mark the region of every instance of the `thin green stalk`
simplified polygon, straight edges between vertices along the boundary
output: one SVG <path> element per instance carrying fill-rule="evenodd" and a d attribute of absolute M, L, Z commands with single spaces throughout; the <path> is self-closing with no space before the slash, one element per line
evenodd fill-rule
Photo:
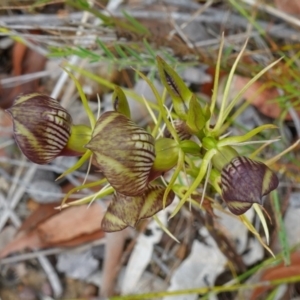
<path fill-rule="evenodd" d="M 210 108 L 211 115 L 213 115 L 215 108 L 217 100 L 219 83 L 220 69 L 221 65 L 222 53 L 224 45 L 224 33 L 223 33 L 221 38 L 220 47 L 218 55 L 216 67 L 215 72 L 214 83 L 213 90 L 212 99 L 211 103 Z M 209 119 L 206 125 L 206 129 L 209 130 L 210 130 L 210 126 L 213 124 L 210 124 L 210 119 Z"/>
<path fill-rule="evenodd" d="M 94 128 L 96 121 L 96 119 L 88 104 L 88 101 L 84 92 L 81 85 L 74 75 L 68 70 L 64 68 L 65 72 L 69 75 L 75 84 L 80 96 L 84 108 L 86 113 L 87 113 L 90 123 L 92 129 Z"/>
<path fill-rule="evenodd" d="M 276 222 L 278 226 L 278 233 L 280 244 L 283 252 L 283 259 L 286 266 L 289 266 L 291 262 L 290 255 L 289 245 L 287 239 L 287 234 L 285 226 L 283 222 L 279 201 L 279 197 L 277 191 L 273 191 L 271 195 L 273 200 L 274 205 Z"/>
<path fill-rule="evenodd" d="M 232 67 L 231 68 L 226 84 L 220 109 L 218 119 L 216 124 L 213 130 L 212 131 L 217 133 L 225 121 L 227 116 L 226 113 L 226 105 L 228 109 L 227 103 L 229 97 L 229 93 L 233 78 L 234 75 L 238 64 L 246 48 L 248 41 L 247 39 L 236 59 Z M 236 104 L 237 100 L 233 99 L 234 105 Z"/>
<path fill-rule="evenodd" d="M 251 85 L 255 82 L 265 73 L 275 65 L 281 60 L 281 58 L 277 60 L 269 65 L 261 71 L 248 82 L 238 93 L 231 102 L 226 109 L 224 114 L 223 118 L 224 122 L 240 98 Z M 219 134 L 220 127 L 215 126 L 217 127 L 213 130 Z M 220 125 L 217 126 L 219 126 L 223 125 L 222 124 L 220 120 Z"/>
<path fill-rule="evenodd" d="M 233 292 L 241 290 L 252 290 L 261 287 L 271 287 L 286 283 L 295 283 L 300 281 L 300 276 L 293 276 L 288 278 L 265 281 L 261 281 L 257 283 L 251 284 L 238 284 L 231 286 L 223 286 L 207 287 L 191 289 L 187 289 L 174 291 L 162 292 L 147 293 L 138 295 L 133 295 L 119 296 L 111 297 L 110 300 L 122 300 L 151 299 L 172 296 L 188 295 L 195 294 L 205 294 L 211 292 L 217 294 L 223 292 Z"/>
<path fill-rule="evenodd" d="M 208 169 L 209 164 L 213 156 L 217 153 L 217 149 L 212 149 L 208 151 L 207 151 L 201 163 L 201 165 L 198 176 L 197 177 L 187 191 L 184 196 L 180 201 L 172 213 L 170 217 L 171 218 L 175 216 L 184 204 L 196 189 L 197 189 L 205 175 Z"/>

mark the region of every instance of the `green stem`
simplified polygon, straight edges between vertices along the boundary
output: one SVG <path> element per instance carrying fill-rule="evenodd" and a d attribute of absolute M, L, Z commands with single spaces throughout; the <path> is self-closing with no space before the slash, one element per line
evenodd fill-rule
<path fill-rule="evenodd" d="M 216 149 L 212 149 L 208 151 L 203 158 L 199 172 L 198 176 L 197 177 L 192 184 L 181 200 L 172 213 L 170 217 L 170 218 L 174 217 L 187 200 L 196 189 L 197 189 L 205 175 L 208 169 L 209 162 L 210 162 L 212 157 L 217 153 L 217 150 Z"/>
<path fill-rule="evenodd" d="M 160 298 L 168 296 L 177 296 L 191 294 L 203 294 L 211 292 L 217 294 L 223 292 L 234 292 L 240 290 L 252 290 L 257 288 L 264 287 L 271 288 L 271 287 L 286 283 L 295 283 L 300 281 L 300 276 L 293 276 L 287 278 L 271 280 L 269 281 L 261 281 L 257 283 L 251 284 L 238 284 L 231 286 L 223 286 L 207 287 L 190 289 L 186 289 L 174 291 L 162 292 L 157 292 L 138 295 L 133 295 L 119 296 L 111 297 L 110 300 L 122 300 L 149 299 Z"/>

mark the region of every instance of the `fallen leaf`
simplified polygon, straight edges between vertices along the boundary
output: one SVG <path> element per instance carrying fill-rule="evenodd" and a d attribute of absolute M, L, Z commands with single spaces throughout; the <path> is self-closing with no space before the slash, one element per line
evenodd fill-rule
<path fill-rule="evenodd" d="M 28 48 L 24 45 L 22 43 L 16 42 L 13 48 L 13 58 L 12 56 L 13 65 L 12 76 L 18 76 L 33 73 L 44 70 L 45 65 L 46 61 L 46 57 L 33 50 Z M 39 88 L 39 80 L 35 79 L 24 83 L 18 83 L 13 87 L 0 87 L 0 107 L 4 109 L 9 108 L 12 104 L 15 98 L 21 93 L 36 92 Z"/>
<path fill-rule="evenodd" d="M 253 105 L 263 114 L 267 116 L 275 119 L 279 117 L 282 111 L 279 105 L 274 100 L 280 96 L 278 89 L 274 87 L 272 88 L 263 88 L 263 82 L 256 81 L 248 88 L 242 96 L 244 99 L 248 101 Z M 235 75 L 232 86 L 234 96 L 236 91 L 237 92 L 241 90 L 251 79 L 246 77 Z"/>
<path fill-rule="evenodd" d="M 45 246 L 41 240 L 36 230 L 23 235 L 21 235 L 16 238 L 2 249 L 0 252 L 0 258 L 6 257 L 8 255 L 15 252 L 21 251 L 25 249 L 31 249 L 29 250 L 37 249 L 41 249 Z"/>
<path fill-rule="evenodd" d="M 291 254 L 291 264 L 290 266 L 286 266 L 282 263 L 274 267 L 269 268 L 265 271 L 263 273 L 260 279 L 260 281 L 267 281 L 279 279 L 282 279 L 294 276 L 299 276 L 300 274 L 300 252 L 298 251 Z M 253 291 L 250 299 L 253 300 L 258 299 L 259 296 L 273 287 L 271 286 L 264 286 L 254 289 L 254 291 Z"/>
<path fill-rule="evenodd" d="M 105 235 L 105 233 L 100 229 L 96 231 L 88 234 L 86 234 L 76 237 L 73 239 L 65 241 L 62 241 L 57 244 L 50 244 L 46 247 L 51 246 L 70 247 L 74 247 L 78 245 L 79 245 L 93 241 L 98 240 L 104 237 Z"/>
<path fill-rule="evenodd" d="M 274 0 L 276 7 L 282 11 L 283 11 L 290 14 L 296 15 L 300 15 L 300 3 L 299 1 L 283 0 Z"/>
<path fill-rule="evenodd" d="M 101 221 L 104 213 L 102 207 L 96 203 L 90 206 L 84 205 L 75 207 L 71 207 L 62 211 L 58 214 L 47 220 L 38 227 L 37 230 L 40 236 L 45 243 L 49 243 L 54 244 L 63 241 L 70 240 L 83 234 L 92 233 L 100 228 Z"/>
<path fill-rule="evenodd" d="M 49 203 L 51 204 L 46 204 L 38 205 L 37 209 L 24 221 L 19 230 L 19 232 L 24 231 L 30 231 L 34 229 L 42 222 L 43 222 L 54 215 L 59 213 L 59 211 L 54 208 L 57 207 L 57 203 Z"/>
<path fill-rule="evenodd" d="M 4 143 L 10 139 L 12 138 L 13 131 L 12 128 L 12 123 L 11 119 L 7 113 L 1 110 L 0 111 L 0 144 Z M 7 156 L 7 152 L 8 150 L 4 147 L 0 147 L 0 157 L 5 157 Z M 1 86 L 0 88 L 0 98 L 1 96 Z"/>
<path fill-rule="evenodd" d="M 102 238 L 104 236 L 104 232 L 100 228 L 101 221 L 104 213 L 102 207 L 96 203 L 89 207 L 86 205 L 73 207 L 60 211 L 45 221 L 41 222 L 42 217 L 40 218 L 36 216 L 41 211 L 44 216 L 48 215 L 51 208 L 44 208 L 36 211 L 34 216 L 29 217 L 36 226 L 31 226 L 29 220 L 26 220 L 23 226 L 22 225 L 23 230 L 19 232 L 15 238 L 0 251 L 0 259 L 14 252 L 21 251 L 25 249 L 36 250 L 52 246 L 67 247 L 79 245 L 84 243 Z"/>

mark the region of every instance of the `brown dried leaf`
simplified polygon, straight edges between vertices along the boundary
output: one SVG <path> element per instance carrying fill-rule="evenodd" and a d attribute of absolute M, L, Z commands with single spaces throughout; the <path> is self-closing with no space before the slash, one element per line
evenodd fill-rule
<path fill-rule="evenodd" d="M 44 217 L 48 215 L 51 209 L 48 205 L 40 205 L 45 207 L 37 209 L 32 216 L 29 217 L 22 226 L 22 230 L 15 239 L 0 251 L 0 259 L 14 252 L 21 251 L 25 249 L 29 249 L 33 250 L 40 249 L 51 246 L 74 246 L 101 238 L 104 236 L 104 232 L 100 230 L 100 226 L 103 215 L 103 211 L 100 205 L 94 203 L 91 207 L 83 206 L 73 207 L 62 211 L 58 211 L 54 216 L 47 218 L 45 222 L 41 223 Z M 37 215 L 40 211 L 42 215 L 40 219 Z M 31 227 L 30 220 L 33 222 Z"/>
<path fill-rule="evenodd" d="M 294 252 L 291 256 L 291 264 L 290 266 L 286 266 L 282 263 L 277 266 L 270 268 L 265 271 L 261 277 L 260 281 L 267 281 L 279 279 L 282 279 L 294 276 L 299 276 L 300 274 L 300 252 L 298 251 L 299 252 Z M 267 286 L 263 287 L 255 288 L 251 296 L 250 300 L 253 300 L 258 299 L 259 296 L 265 292 L 272 288 L 272 286 Z"/>
<path fill-rule="evenodd" d="M 98 240 L 104 237 L 105 235 L 104 231 L 103 231 L 100 229 L 96 231 L 91 233 L 82 235 L 74 238 L 74 239 L 63 241 L 61 241 L 57 243 L 46 245 L 49 246 L 70 247 L 74 247 L 78 245 L 79 245 L 93 241 Z"/>
<path fill-rule="evenodd" d="M 263 83 L 256 81 L 246 90 L 242 97 L 248 101 L 253 105 L 263 114 L 274 119 L 279 117 L 281 112 L 281 108 L 275 101 L 271 101 L 280 96 L 277 88 L 271 87 L 273 88 L 266 88 L 262 89 Z M 239 76 L 235 75 L 232 88 L 236 92 L 241 90 L 251 79 L 246 77 Z"/>
<path fill-rule="evenodd" d="M 16 238 L 0 251 L 0 258 L 2 258 L 14 252 L 21 251 L 25 249 L 40 249 L 44 247 L 45 247 L 39 236 L 37 231 L 33 231 L 29 233 L 24 235 L 21 235 Z"/>
<path fill-rule="evenodd" d="M 44 204 L 38 205 L 37 209 L 25 220 L 19 230 L 19 232 L 22 231 L 29 231 L 33 230 L 42 222 L 46 220 L 54 215 L 59 213 L 59 211 L 54 208 L 57 207 L 57 203 L 51 203 L 49 204 Z"/>
<path fill-rule="evenodd" d="M 72 239 L 81 235 L 91 233 L 99 230 L 102 218 L 104 213 L 103 210 L 99 204 L 95 203 L 89 207 L 85 205 L 75 207 L 71 207 L 63 211 L 47 220 L 38 227 L 37 230 L 43 242 L 49 244 L 55 244 L 60 242 L 64 242 Z"/>
<path fill-rule="evenodd" d="M 20 43 L 16 42 L 13 48 L 13 65 L 12 76 L 16 76 L 33 73 L 44 70 L 45 64 L 47 59 L 45 57 Z M 37 92 L 39 88 L 39 80 L 36 79 L 25 83 L 16 84 L 14 87 L 5 88 L 0 86 L 0 107 L 5 109 L 10 107 L 12 105 L 13 101 L 20 93 Z"/>
<path fill-rule="evenodd" d="M 274 2 L 278 9 L 287 13 L 295 15 L 300 15 L 300 3 L 299 1 L 283 0 L 275 0 Z"/>

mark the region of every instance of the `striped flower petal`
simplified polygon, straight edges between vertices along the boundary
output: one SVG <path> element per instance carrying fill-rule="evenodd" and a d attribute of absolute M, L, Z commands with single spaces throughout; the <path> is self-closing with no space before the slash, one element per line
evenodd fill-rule
<path fill-rule="evenodd" d="M 30 160 L 38 164 L 45 164 L 51 161 L 60 154 L 66 145 L 70 136 L 72 120 L 68 112 L 60 105 L 58 101 L 46 95 L 38 93 L 33 93 L 29 94 L 25 94 L 18 97 L 11 108 L 7 110 L 13 118 L 14 136 L 19 147 L 25 156 Z"/>
<path fill-rule="evenodd" d="M 232 159 L 230 163 L 223 168 L 221 174 L 222 196 L 224 200 L 227 204 L 230 211 L 234 214 L 239 215 L 244 213 L 255 203 L 262 204 L 262 197 L 277 188 L 279 182 L 275 173 L 264 164 L 260 162 L 254 161 L 246 157 L 241 157 L 239 156 Z"/>
<path fill-rule="evenodd" d="M 134 196 L 141 195 L 144 191 L 148 183 L 149 174 L 155 158 L 154 138 L 142 128 L 138 126 L 123 114 L 114 111 L 110 111 L 101 115 L 97 122 L 93 132 L 91 141 L 85 146 L 92 151 L 95 157 L 96 165 L 104 175 L 117 192 L 127 196 Z"/>
<path fill-rule="evenodd" d="M 157 185 L 149 185 L 143 195 L 139 196 L 131 197 L 125 196 L 116 192 L 103 218 L 101 226 L 102 230 L 109 232 L 118 231 L 123 229 L 129 226 L 135 227 L 139 220 L 150 217 L 158 212 L 163 209 L 163 201 L 162 201 L 165 190 L 165 187 Z M 167 207 L 173 201 L 174 197 L 173 190 L 168 195 L 166 205 Z"/>

